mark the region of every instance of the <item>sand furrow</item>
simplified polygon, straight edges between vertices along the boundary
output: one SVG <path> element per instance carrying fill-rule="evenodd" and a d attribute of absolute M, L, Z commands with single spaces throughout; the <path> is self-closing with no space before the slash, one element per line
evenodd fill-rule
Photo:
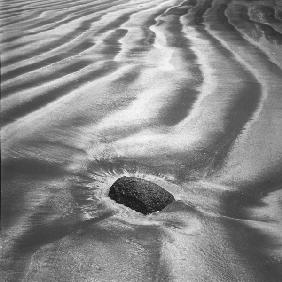
<path fill-rule="evenodd" d="M 82 53 L 88 49 L 94 46 L 94 44 L 92 41 L 84 40 L 84 41 L 73 47 L 67 50 L 67 52 L 64 52 L 50 56 L 45 59 L 34 62 L 18 67 L 15 68 L 2 74 L 2 81 L 5 82 L 6 80 L 10 80 L 15 78 L 18 76 L 26 74 L 33 71 L 39 70 L 43 68 L 62 61 L 66 59 L 69 59 L 78 55 Z"/>
<path fill-rule="evenodd" d="M 33 97 L 27 97 L 27 101 L 12 107 L 10 107 L 5 111 L 5 103 L 6 102 L 2 101 L 3 108 L 2 109 L 2 114 L 1 125 L 3 126 L 13 121 L 42 107 L 60 97 L 69 93 L 79 87 L 85 83 L 91 81 L 89 80 L 94 80 L 104 76 L 108 73 L 114 71 L 117 65 L 110 63 L 108 63 L 100 69 L 96 70 L 92 70 L 85 73 L 79 76 L 74 80 L 72 79 L 50 90 L 42 91 L 42 90 L 32 98 Z"/>
<path fill-rule="evenodd" d="M 36 49 L 31 52 L 30 51 L 24 52 L 26 54 L 17 55 L 19 54 L 10 54 L 8 58 L 4 57 L 2 65 L 3 67 L 11 65 L 32 58 L 36 56 L 42 55 L 47 52 L 53 51 L 53 50 L 65 45 L 69 45 L 70 42 L 76 40 L 84 35 L 91 36 L 87 33 L 95 21 L 102 20 L 102 22 L 104 17 L 105 20 L 110 19 L 110 15 L 109 10 L 107 15 L 103 17 L 102 15 L 98 16 L 85 20 L 80 23 L 78 27 L 74 28 L 74 30 L 68 33 L 56 40 L 50 43 L 45 44 L 41 47 Z M 97 28 L 94 34 L 99 35 L 104 31 L 108 30 L 112 28 L 117 24 L 124 22 L 128 19 L 128 15 L 133 12 L 130 12 L 125 15 L 120 16 L 106 27 L 101 28 Z M 120 11 L 130 8 L 128 5 L 124 5 L 123 9 L 120 9 Z M 37 45 L 34 46 L 37 47 Z M 4 71 L 5 73 L 5 68 Z"/>

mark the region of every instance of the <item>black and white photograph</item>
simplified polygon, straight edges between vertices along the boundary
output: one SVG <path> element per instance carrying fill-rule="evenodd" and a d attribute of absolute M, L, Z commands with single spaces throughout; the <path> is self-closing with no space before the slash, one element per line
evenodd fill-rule
<path fill-rule="evenodd" d="M 282 282 L 282 0 L 0 0 L 1 112 L 1 202 L 0 281 L 7 282 Z"/>

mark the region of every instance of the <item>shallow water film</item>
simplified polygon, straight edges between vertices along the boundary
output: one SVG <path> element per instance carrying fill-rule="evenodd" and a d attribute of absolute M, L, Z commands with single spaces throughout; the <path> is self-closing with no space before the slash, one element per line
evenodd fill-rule
<path fill-rule="evenodd" d="M 2 1 L 0 5 L 1 57 L 1 258 L 0 281 L 79 281 L 108 281 L 259 282 L 278 282 L 282 280 L 282 0 L 10 0 Z M 122 176 L 141 178 L 153 182 L 171 193 L 176 200 L 162 211 L 144 215 L 112 200 L 108 195 L 111 185 Z"/>

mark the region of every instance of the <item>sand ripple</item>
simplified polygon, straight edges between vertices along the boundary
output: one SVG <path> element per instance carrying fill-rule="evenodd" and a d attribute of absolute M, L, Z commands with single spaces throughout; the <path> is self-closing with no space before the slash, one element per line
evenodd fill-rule
<path fill-rule="evenodd" d="M 14 0 L 1 3 L 1 80 L 2 204 L 2 277 L 7 281 L 266 281 L 282 281 L 281 197 L 282 115 L 282 10 L 280 1 L 206 0 L 95 0 L 60 1 L 26 0 Z M 111 201 L 107 196 L 108 187 L 121 175 L 132 175 L 154 181 L 171 192 L 178 201 L 167 210 L 146 217 Z"/>

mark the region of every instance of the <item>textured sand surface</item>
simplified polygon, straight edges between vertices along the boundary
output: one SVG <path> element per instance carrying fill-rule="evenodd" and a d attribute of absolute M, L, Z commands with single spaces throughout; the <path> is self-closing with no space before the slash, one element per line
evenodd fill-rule
<path fill-rule="evenodd" d="M 280 0 L 95 0 L 49 0 L 1 0 L 1 118 L 2 186 L 1 276 L 4 281 L 208 281 L 276 282 L 282 281 L 282 30 L 282 4 Z M 140 177 L 154 182 L 170 191 L 178 201 L 164 211 L 145 216 L 113 201 L 107 196 L 109 188 L 115 180 L 123 175 Z"/>

